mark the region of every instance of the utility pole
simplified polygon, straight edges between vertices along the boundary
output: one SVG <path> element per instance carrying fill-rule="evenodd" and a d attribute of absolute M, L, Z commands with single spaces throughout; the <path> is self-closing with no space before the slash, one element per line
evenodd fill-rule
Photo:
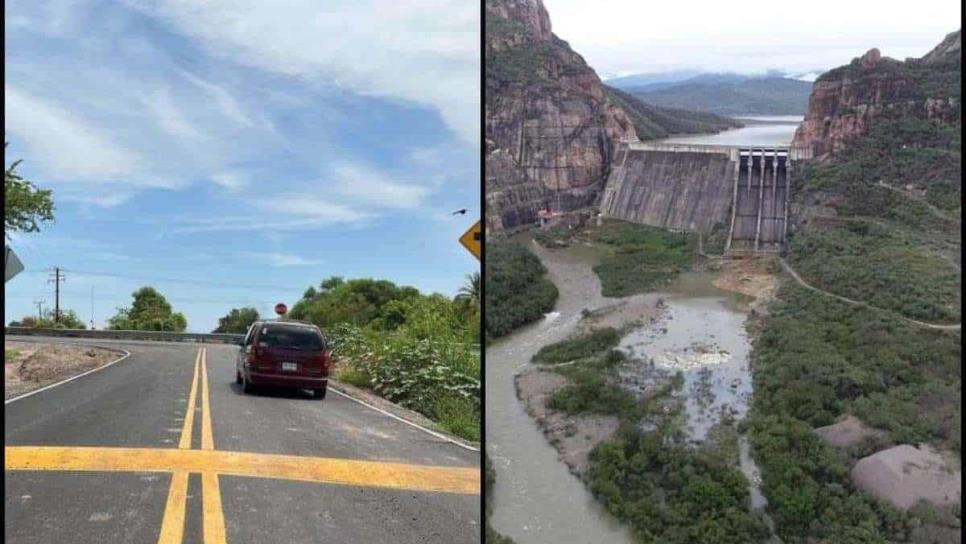
<path fill-rule="evenodd" d="M 37 305 L 38 311 L 38 322 L 43 319 L 42 318 L 42 306 L 45 301 L 44 299 L 34 299 L 33 303 Z"/>
<path fill-rule="evenodd" d="M 94 286 L 91 286 L 91 306 L 90 329 L 94 331 L 94 325 L 95 321 L 94 314 Z"/>
<path fill-rule="evenodd" d="M 55 299 L 54 322 L 59 323 L 60 312 L 59 309 L 59 287 L 60 283 L 66 281 L 59 267 L 54 267 L 52 274 L 54 276 L 48 279 L 48 283 L 54 283 L 55 287 Z"/>

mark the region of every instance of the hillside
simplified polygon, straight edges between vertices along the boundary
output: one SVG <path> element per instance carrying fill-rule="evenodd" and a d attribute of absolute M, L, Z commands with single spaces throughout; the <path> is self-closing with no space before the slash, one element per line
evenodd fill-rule
<path fill-rule="evenodd" d="M 486 0 L 485 5 L 486 26 L 485 47 L 485 156 L 487 216 L 486 225 L 490 232 L 512 229 L 537 222 L 537 212 L 552 201 L 564 212 L 585 208 L 594 204 L 607 178 L 616 142 L 623 140 L 650 139 L 681 133 L 714 132 L 739 125 L 720 116 L 656 107 L 602 84 L 596 72 L 563 40 L 553 34 L 549 16 L 541 0 Z"/>
<path fill-rule="evenodd" d="M 487 213 L 487 228 L 492 232 L 537 222 L 536 213 L 553 197 L 565 211 L 582 208 L 594 203 L 608 172 L 614 142 L 621 139 L 636 139 L 633 123 L 623 111 L 609 100 L 596 73 L 568 44 L 552 33 L 549 16 L 541 0 L 486 0 L 485 5 L 486 26 L 485 47 L 485 157 Z"/>
<path fill-rule="evenodd" d="M 648 104 L 630 94 L 613 87 L 605 85 L 605 91 L 609 99 L 624 110 L 633 122 L 638 138 L 642 140 L 661 138 L 678 134 L 715 133 L 723 130 L 744 126 L 739 121 L 711 113 L 659 107 Z"/>
<path fill-rule="evenodd" d="M 873 455 L 924 444 L 961 464 L 961 332 L 955 325 L 961 322 L 961 119 L 959 108 L 961 62 L 957 32 L 927 56 L 902 62 L 880 57 L 876 49 L 848 65 L 826 72 L 817 80 L 804 126 L 795 140 L 812 146 L 823 155 L 793 172 L 787 263 L 808 283 L 826 293 L 865 303 L 857 306 L 786 280 L 766 316 L 753 325 L 759 332 L 754 351 L 755 395 L 747 426 L 762 472 L 763 490 L 780 536 L 787 542 L 960 542 L 961 508 L 923 504 L 904 510 L 861 490 L 853 468 Z M 845 417 L 871 430 L 876 438 L 845 447 L 825 440 L 814 429 L 842 422 Z M 902 476 L 879 474 L 893 494 L 911 487 L 908 465 Z"/>
<path fill-rule="evenodd" d="M 669 86 L 628 90 L 636 97 L 648 103 L 663 107 L 702 111 L 725 115 L 757 114 L 762 115 L 784 115 L 801 114 L 805 113 L 812 84 L 808 82 L 780 77 L 698 77 Z"/>

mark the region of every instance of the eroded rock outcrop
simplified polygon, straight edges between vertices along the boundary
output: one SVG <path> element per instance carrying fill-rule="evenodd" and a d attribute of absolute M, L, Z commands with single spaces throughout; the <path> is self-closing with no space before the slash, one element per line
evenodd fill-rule
<path fill-rule="evenodd" d="M 498 230 L 536 222 L 536 211 L 549 205 L 567 211 L 593 204 L 606 178 L 615 142 L 621 139 L 636 139 L 633 123 L 623 111 L 608 99 L 598 76 L 566 42 L 552 35 L 548 13 L 540 0 L 486 0 L 486 119 L 486 164 L 487 228 Z"/>
<path fill-rule="evenodd" d="M 940 506 L 958 504 L 961 500 L 961 472 L 956 463 L 951 462 L 951 457 L 945 456 L 926 445 L 918 447 L 904 444 L 881 451 L 859 460 L 851 471 L 852 478 L 857 488 L 889 502 L 901 509 L 908 509 L 921 501 Z"/>
<path fill-rule="evenodd" d="M 951 122 L 960 118 L 961 94 L 959 83 L 961 68 L 960 30 L 948 35 L 939 46 L 920 59 L 908 59 L 904 62 L 882 56 L 878 49 L 872 49 L 849 64 L 827 72 L 816 80 L 810 97 L 808 110 L 803 123 L 796 132 L 793 145 L 810 147 L 816 156 L 822 158 L 835 154 L 851 141 L 867 133 L 871 125 L 881 118 L 912 117 L 940 122 Z"/>

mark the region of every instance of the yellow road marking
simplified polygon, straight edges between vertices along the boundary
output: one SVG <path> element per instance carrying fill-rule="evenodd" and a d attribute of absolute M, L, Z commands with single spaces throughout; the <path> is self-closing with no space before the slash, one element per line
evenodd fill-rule
<path fill-rule="evenodd" d="M 206 362 L 206 349 L 202 348 L 201 352 L 202 400 L 202 424 L 201 447 L 204 450 L 214 450 L 214 445 L 210 409 L 208 380 Z"/>
<path fill-rule="evenodd" d="M 201 358 L 201 352 L 200 348 L 195 361 L 193 378 L 188 401 L 187 412 L 185 417 L 179 444 L 179 448 L 184 449 L 190 449 L 195 411 L 197 388 Z"/>
<path fill-rule="evenodd" d="M 186 514 L 186 505 L 188 481 L 188 472 L 177 472 L 172 475 L 171 485 L 166 503 L 158 544 L 181 544 L 183 539 L 184 525 Z"/>
<path fill-rule="evenodd" d="M 218 479 L 218 475 L 213 472 L 204 472 L 202 476 L 203 520 L 204 544 L 226 544 L 226 529 Z M 214 450 L 214 444 L 211 417 L 208 379 L 206 361 L 206 349 L 202 347 L 201 356 L 202 398 L 202 427 L 201 444 L 202 450 Z"/>
<path fill-rule="evenodd" d="M 188 473 L 184 471 L 175 471 L 172 475 L 172 479 L 166 504 L 159 536 L 158 544 L 182 544 L 183 534 L 186 515 L 186 507 L 188 480 Z M 197 392 L 197 385 L 202 357 L 202 353 L 199 348 L 195 361 L 192 383 L 189 396 L 187 410 L 179 442 L 179 450 L 190 450 Z"/>
<path fill-rule="evenodd" d="M 480 473 L 478 467 L 448 467 L 343 459 L 211 450 L 195 450 L 138 448 L 27 446 L 7 446 L 5 450 L 5 470 L 55 471 L 192 472 L 356 486 L 461 494 L 480 494 Z"/>
<path fill-rule="evenodd" d="M 204 472 L 202 476 L 203 492 L 203 540 L 205 544 L 223 544 L 227 542 L 225 520 L 222 505 L 218 475 L 213 472 Z"/>

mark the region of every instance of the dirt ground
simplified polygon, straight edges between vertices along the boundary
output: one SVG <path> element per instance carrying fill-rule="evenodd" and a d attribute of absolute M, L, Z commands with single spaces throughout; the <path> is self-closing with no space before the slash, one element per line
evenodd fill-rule
<path fill-rule="evenodd" d="M 751 257 L 740 259 L 730 259 L 721 261 L 721 266 L 716 279 L 712 282 L 718 288 L 747 295 L 757 299 L 751 307 L 758 312 L 763 311 L 765 305 L 772 297 L 777 287 L 777 276 L 771 269 L 775 260 L 771 257 Z"/>
<path fill-rule="evenodd" d="M 30 342 L 5 341 L 4 378 L 5 400 L 98 367 L 117 359 L 123 354 L 118 351 L 90 346 L 62 344 L 46 344 Z M 17 352 L 11 359 L 7 359 L 7 353 L 11 351 Z"/>
<path fill-rule="evenodd" d="M 526 411 L 536 422 L 552 445 L 557 449 L 559 457 L 575 474 L 582 475 L 589 467 L 589 454 L 597 444 L 611 436 L 618 429 L 618 419 L 613 416 L 589 415 L 572 416 L 551 410 L 547 407 L 547 402 L 554 391 L 568 384 L 567 379 L 558 374 L 535 367 L 531 367 L 515 378 L 518 396 L 524 404 Z"/>

